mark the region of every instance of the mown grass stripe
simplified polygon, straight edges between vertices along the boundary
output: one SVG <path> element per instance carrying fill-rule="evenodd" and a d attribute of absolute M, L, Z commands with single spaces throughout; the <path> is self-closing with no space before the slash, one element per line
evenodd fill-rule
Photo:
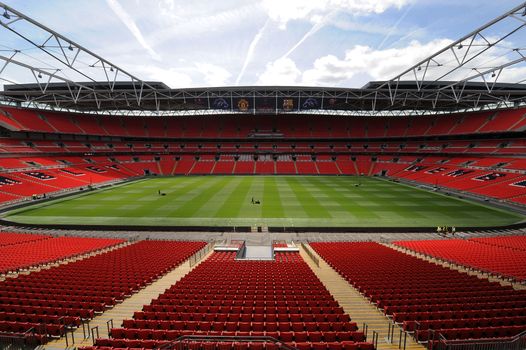
<path fill-rule="evenodd" d="M 23 223 L 63 224 L 164 225 L 226 225 L 247 226 L 257 224 L 272 226 L 308 226 L 403 227 L 448 225 L 469 227 L 505 225 L 523 221 L 525 217 L 515 213 L 395 183 L 375 178 L 339 176 L 185 176 L 168 178 L 153 178 L 124 186 L 89 192 L 82 195 L 16 210 L 2 215 L 8 219 Z M 261 201 L 261 205 L 253 205 L 249 202 L 252 196 Z M 164 192 L 167 196 L 158 196 L 158 190 Z"/>
<path fill-rule="evenodd" d="M 296 177 L 287 177 L 286 181 L 294 193 L 297 199 L 307 216 L 311 218 L 330 218 L 332 217 L 328 211 L 318 201 L 305 187 Z"/>
<path fill-rule="evenodd" d="M 282 204 L 279 191 L 276 183 L 276 179 L 272 177 L 264 178 L 264 192 L 262 206 L 262 213 L 263 217 L 270 218 L 282 218 L 286 217 Z"/>
<path fill-rule="evenodd" d="M 242 177 L 238 178 L 238 182 L 234 189 L 226 197 L 223 203 L 216 212 L 214 216 L 218 218 L 223 218 L 236 217 L 240 215 L 242 207 L 246 205 L 245 200 L 250 189 L 252 181 L 249 177 Z"/>

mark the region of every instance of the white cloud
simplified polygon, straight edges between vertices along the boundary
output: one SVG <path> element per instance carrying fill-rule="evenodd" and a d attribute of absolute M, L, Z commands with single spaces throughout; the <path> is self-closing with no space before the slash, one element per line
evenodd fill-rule
<path fill-rule="evenodd" d="M 378 80 L 389 79 L 411 66 L 431 55 L 439 49 L 451 43 L 451 40 L 445 39 L 437 39 L 425 44 L 415 41 L 411 42 L 407 47 L 401 48 L 393 48 L 382 50 L 376 50 L 368 46 L 364 46 L 358 45 L 346 51 L 344 58 L 339 58 L 333 55 L 322 56 L 314 61 L 313 68 L 303 71 L 302 80 L 305 84 L 312 85 L 339 85 L 352 79 L 357 75 L 365 73 L 373 80 Z"/>
<path fill-rule="evenodd" d="M 175 9 L 175 4 L 173 0 L 159 0 L 158 5 L 159 11 L 160 11 L 162 15 L 167 15 L 169 16 L 173 14 Z"/>
<path fill-rule="evenodd" d="M 128 29 L 139 43 L 150 55 L 154 60 L 160 61 L 161 59 L 159 55 L 155 51 L 146 41 L 142 33 L 131 16 L 121 5 L 117 0 L 106 0 L 107 4 L 121 21 Z"/>
<path fill-rule="evenodd" d="M 504 70 L 499 74 L 496 71 L 498 82 L 514 82 L 523 84 L 526 83 L 526 68 L 523 63 L 522 66 L 518 66 Z M 492 82 L 495 78 L 491 77 L 485 77 Z"/>
<path fill-rule="evenodd" d="M 231 73 L 224 68 L 219 66 L 207 63 L 196 63 L 195 65 L 198 71 L 204 76 L 204 80 L 208 85 L 213 86 L 224 86 L 227 84 L 228 80 L 231 76 Z"/>
<path fill-rule="evenodd" d="M 279 23 L 281 28 L 285 29 L 288 22 L 292 20 L 306 19 L 314 23 L 326 14 L 333 11 L 337 12 L 340 11 L 355 15 L 379 14 L 384 12 L 391 7 L 400 8 L 408 3 L 411 0 L 285 0 L 263 0 L 263 6 L 271 19 Z"/>
<path fill-rule="evenodd" d="M 267 64 L 264 72 L 261 75 L 260 73 L 257 85 L 298 85 L 297 81 L 301 76 L 301 71 L 297 67 L 294 61 L 289 58 L 281 58 L 273 62 Z"/>
<path fill-rule="evenodd" d="M 407 47 L 377 50 L 369 46 L 358 45 L 346 51 L 344 57 L 340 58 L 334 55 L 326 55 L 315 60 L 310 68 L 301 71 L 292 59 L 283 57 L 266 65 L 265 70 L 259 77 L 258 85 L 275 85 L 350 86 L 352 82 L 358 87 L 371 80 L 384 80 L 392 78 L 406 69 L 424 59 L 443 47 L 451 43 L 450 39 L 438 39 L 427 43 L 421 43 L 413 40 Z M 435 76 L 441 72 L 435 72 Z"/>
<path fill-rule="evenodd" d="M 155 81 L 159 81 L 164 83 L 172 88 L 186 88 L 192 85 L 192 79 L 189 75 L 172 68 L 166 69 L 157 67 L 152 65 L 146 66 L 139 66 L 131 67 L 141 78 L 147 81 L 151 80 Z"/>

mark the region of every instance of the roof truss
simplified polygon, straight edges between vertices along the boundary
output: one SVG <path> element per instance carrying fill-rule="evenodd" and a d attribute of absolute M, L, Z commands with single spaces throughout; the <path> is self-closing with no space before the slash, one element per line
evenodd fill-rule
<path fill-rule="evenodd" d="M 144 81 L 69 39 L 12 8 L 0 2 L 0 33 L 6 33 L 6 49 L 0 49 L 0 83 L 4 85 L 4 91 L 0 91 L 0 99 L 3 103 L 95 113 L 134 114 L 207 114 L 209 110 L 215 113 L 297 113 L 346 115 L 351 114 L 390 114 L 397 115 L 448 112 L 517 106 L 526 103 L 526 45 L 518 46 L 526 41 L 526 2 L 500 16 L 387 81 L 371 83 L 360 89 L 292 87 L 249 87 L 186 89 L 170 89 L 163 84 Z M 20 43 L 21 39 L 31 50 L 10 47 L 9 43 Z M 510 77 L 516 79 L 510 84 Z"/>

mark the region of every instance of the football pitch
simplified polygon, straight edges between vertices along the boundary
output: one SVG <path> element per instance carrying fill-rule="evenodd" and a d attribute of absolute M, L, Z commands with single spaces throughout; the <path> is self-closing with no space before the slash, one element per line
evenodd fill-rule
<path fill-rule="evenodd" d="M 302 227 L 433 227 L 440 226 L 473 227 L 507 225 L 523 221 L 525 217 L 518 214 L 376 178 L 320 176 L 187 176 L 189 177 L 150 178 L 106 189 L 94 191 L 15 210 L 3 216 L 7 220 L 31 224 L 72 224 L 162 226 L 257 226 Z"/>

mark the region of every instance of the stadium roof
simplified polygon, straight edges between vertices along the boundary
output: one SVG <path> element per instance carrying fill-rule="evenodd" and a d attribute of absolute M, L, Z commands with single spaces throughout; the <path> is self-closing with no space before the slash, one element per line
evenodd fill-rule
<path fill-rule="evenodd" d="M 509 45 L 526 42 L 526 2 L 516 7 L 456 41 L 389 80 L 370 83 L 361 88 L 295 87 L 275 87 L 267 86 L 170 89 L 163 83 L 144 81 L 71 40 L 12 8 L 0 2 L 3 14 L 0 18 L 0 29 L 33 47 L 33 55 L 14 47 L 0 53 L 0 80 L 4 88 L 0 93 L 0 102 L 49 109 L 64 109 L 89 113 L 162 114 L 203 114 L 232 113 L 252 114 L 295 113 L 350 115 L 361 114 L 426 114 L 518 106 L 526 103 L 526 45 Z M 10 79 L 15 69 L 17 80 Z"/>
<path fill-rule="evenodd" d="M 89 111 L 107 110 L 132 111 L 161 111 L 186 113 L 197 112 L 201 114 L 218 113 L 275 114 L 287 113 L 344 114 L 363 111 L 378 112 L 426 111 L 447 112 L 463 109 L 480 109 L 507 101 L 519 103 L 526 100 L 526 85 L 499 83 L 493 85 L 490 91 L 484 82 L 467 82 L 461 86 L 451 82 L 423 82 L 422 87 L 413 81 L 402 81 L 394 88 L 390 87 L 389 82 L 372 82 L 358 89 L 306 87 L 231 87 L 172 89 L 159 82 L 146 82 L 147 88 L 125 82 L 116 82 L 111 92 L 106 91 L 104 83 L 83 83 L 83 87 L 73 87 L 66 83 L 49 83 L 43 93 L 39 84 L 5 85 L 4 98 L 21 102 L 30 100 L 53 107 Z"/>

